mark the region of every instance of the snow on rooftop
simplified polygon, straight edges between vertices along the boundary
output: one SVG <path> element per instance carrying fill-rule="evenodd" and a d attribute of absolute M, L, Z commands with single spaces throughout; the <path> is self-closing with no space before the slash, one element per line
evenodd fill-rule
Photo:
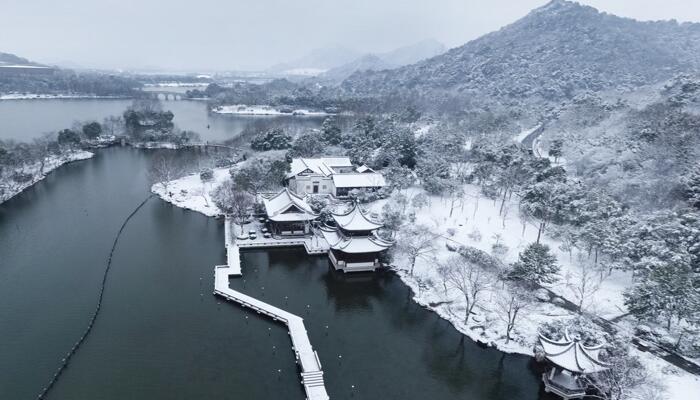
<path fill-rule="evenodd" d="M 263 198 L 263 201 L 267 215 L 270 220 L 279 222 L 288 221 L 302 221 L 311 220 L 316 217 L 307 202 L 302 198 L 285 188 L 281 192 L 270 198 Z"/>
<path fill-rule="evenodd" d="M 338 226 L 348 231 L 368 231 L 381 228 L 383 225 L 369 219 L 360 209 L 355 203 L 353 207 L 349 212 L 342 214 L 332 214 L 332 216 Z"/>
<path fill-rule="evenodd" d="M 333 174 L 332 178 L 336 188 L 361 188 L 372 187 L 370 188 L 384 187 L 386 184 L 384 177 L 378 173 L 358 173 Z"/>
<path fill-rule="evenodd" d="M 589 347 L 584 345 L 580 340 L 571 340 L 567 333 L 562 341 L 555 341 L 540 335 L 539 339 L 540 343 L 544 349 L 546 358 L 553 363 L 569 371 L 577 373 L 591 373 L 603 371 L 610 368 L 607 364 L 599 360 L 599 356 L 602 346 Z"/>
<path fill-rule="evenodd" d="M 330 228 L 322 228 L 321 231 L 324 237 L 329 244 L 331 249 L 337 250 L 345 253 L 354 254 L 379 252 L 385 250 L 393 244 L 393 243 L 384 241 L 374 236 L 352 237 L 343 237 L 336 229 Z"/>

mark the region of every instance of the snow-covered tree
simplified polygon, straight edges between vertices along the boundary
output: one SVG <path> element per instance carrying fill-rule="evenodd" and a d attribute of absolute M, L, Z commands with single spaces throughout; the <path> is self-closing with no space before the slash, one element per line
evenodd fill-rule
<path fill-rule="evenodd" d="M 237 188 L 235 184 L 229 179 L 216 188 L 212 195 L 212 199 L 219 209 L 226 215 L 231 217 L 233 221 L 243 229 L 243 226 L 250 216 L 251 210 L 254 203 L 252 196 L 244 191 Z"/>
<path fill-rule="evenodd" d="M 314 130 L 303 133 L 296 138 L 288 153 L 288 157 L 296 158 L 299 157 L 313 157 L 321 155 L 324 152 L 325 148 L 322 136 L 320 132 Z"/>
<path fill-rule="evenodd" d="M 286 174 L 289 170 L 290 166 L 285 160 L 276 160 L 262 159 L 254 160 L 250 159 L 242 168 L 232 168 L 229 172 L 236 185 L 243 190 L 247 191 L 255 197 L 262 191 L 267 190 L 276 190 L 281 186 Z"/>
<path fill-rule="evenodd" d="M 548 149 L 548 154 L 550 157 L 554 157 L 555 163 L 557 162 L 559 157 L 563 154 L 563 141 L 560 139 L 554 139 L 550 144 L 549 151 Z"/>
<path fill-rule="evenodd" d="M 492 280 L 492 276 L 476 265 L 468 261 L 460 255 L 456 255 L 449 258 L 445 263 L 450 266 L 445 267 L 447 280 L 448 284 L 459 291 L 462 295 L 465 302 L 465 311 L 464 322 L 467 326 L 469 318 L 480 299 L 482 294 L 490 287 Z"/>
<path fill-rule="evenodd" d="M 401 230 L 396 244 L 393 249 L 400 254 L 404 255 L 408 260 L 410 267 L 410 273 L 412 276 L 417 258 L 428 258 L 436 251 L 435 240 L 438 235 L 431 232 L 428 227 L 421 225 L 410 225 Z"/>
<path fill-rule="evenodd" d="M 149 167 L 148 174 L 151 181 L 162 186 L 163 190 L 170 196 L 171 194 L 168 190 L 171 181 L 182 175 L 182 166 L 177 162 L 172 154 L 160 153 L 154 157 Z"/>
<path fill-rule="evenodd" d="M 287 134 L 280 128 L 274 128 L 269 130 L 258 133 L 251 142 L 251 147 L 253 150 L 264 151 L 279 149 L 285 149 L 291 147 L 292 141 L 291 136 Z"/>
<path fill-rule="evenodd" d="M 510 291 L 501 295 L 496 299 L 495 303 L 499 318 L 506 324 L 506 343 L 509 343 L 512 338 L 511 334 L 519 319 L 528 307 L 532 305 L 532 300 L 526 291 L 519 288 L 513 287 Z"/>
<path fill-rule="evenodd" d="M 700 209 L 700 161 L 691 168 L 689 168 L 686 174 L 682 179 L 682 186 L 685 197 L 690 205 L 696 209 Z"/>
<path fill-rule="evenodd" d="M 550 284 L 554 282 L 558 279 L 557 274 L 560 268 L 558 264 L 555 256 L 551 254 L 548 246 L 540 243 L 531 243 L 520 253 L 518 261 L 512 264 L 512 269 L 509 275 L 514 279 L 520 280 L 533 285 Z"/>
<path fill-rule="evenodd" d="M 594 388 L 596 393 L 593 397 L 603 400 L 620 400 L 629 399 L 632 392 L 637 391 L 642 387 L 650 386 L 654 384 L 644 366 L 641 362 L 638 357 L 631 355 L 628 350 L 628 344 L 624 341 L 620 340 L 608 345 L 605 351 L 601 353 L 601 358 L 611 366 L 608 370 L 594 374 L 582 375 L 584 382 Z"/>
<path fill-rule="evenodd" d="M 322 140 L 327 144 L 332 145 L 339 145 L 342 139 L 341 133 L 341 129 L 338 127 L 336 119 L 333 117 L 329 117 L 324 120 L 322 124 L 321 131 Z"/>

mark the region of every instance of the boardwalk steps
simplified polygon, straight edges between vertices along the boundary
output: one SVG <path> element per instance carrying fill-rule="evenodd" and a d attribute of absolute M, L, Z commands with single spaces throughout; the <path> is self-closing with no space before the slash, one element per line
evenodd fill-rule
<path fill-rule="evenodd" d="M 287 326 L 296 360 L 301 368 L 301 382 L 306 393 L 307 400 L 328 400 L 329 396 L 326 391 L 321 364 L 317 353 L 312 347 L 302 318 L 296 315 L 259 300 L 229 287 L 229 276 L 241 276 L 240 255 L 239 248 L 232 236 L 228 221 L 225 222 L 225 236 L 228 265 L 220 265 L 215 267 L 215 275 L 214 294 L 235 302 L 256 312 L 268 316 L 274 320 L 282 322 Z"/>

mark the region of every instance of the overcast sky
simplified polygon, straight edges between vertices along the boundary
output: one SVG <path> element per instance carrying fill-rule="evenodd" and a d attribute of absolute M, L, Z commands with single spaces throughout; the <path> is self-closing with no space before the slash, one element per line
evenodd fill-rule
<path fill-rule="evenodd" d="M 549 1 L 546 0 L 230 0 L 0 0 L 0 52 L 9 52 L 42 62 L 105 68 L 151 68 L 177 70 L 261 69 L 276 63 L 297 58 L 312 49 L 329 45 L 339 45 L 365 52 L 381 52 L 429 38 L 434 38 L 449 47 L 454 47 L 514 21 Z M 671 19 L 700 22 L 700 0 L 584 0 L 580 2 L 614 14 L 644 20 Z"/>

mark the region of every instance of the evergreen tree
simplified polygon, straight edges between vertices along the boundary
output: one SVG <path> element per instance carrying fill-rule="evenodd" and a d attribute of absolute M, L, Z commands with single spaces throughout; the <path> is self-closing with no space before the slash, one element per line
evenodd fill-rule
<path fill-rule="evenodd" d="M 696 165 L 692 168 L 690 168 L 686 175 L 682 180 L 682 186 L 685 197 L 690 205 L 695 208 L 700 209 L 700 163 L 696 163 Z"/>
<path fill-rule="evenodd" d="M 563 141 L 559 139 L 556 139 L 551 142 L 548 154 L 550 157 L 554 157 L 555 163 L 557 162 L 559 157 L 561 157 L 562 153 L 563 145 Z"/>
<path fill-rule="evenodd" d="M 97 122 L 91 122 L 84 125 L 83 124 L 82 130 L 84 135 L 89 139 L 94 139 L 98 137 L 102 132 L 102 128 L 100 124 Z"/>
<path fill-rule="evenodd" d="M 340 128 L 338 127 L 336 119 L 333 117 L 329 117 L 324 120 L 322 124 L 321 131 L 322 138 L 324 142 L 330 145 L 336 145 L 340 144 L 342 139 L 341 132 Z"/>
<path fill-rule="evenodd" d="M 284 149 L 291 148 L 292 138 L 280 128 L 274 128 L 263 132 L 258 133 L 253 139 L 251 143 L 251 147 L 253 150 L 264 151 Z"/>
<path fill-rule="evenodd" d="M 510 273 L 510 278 L 521 280 L 531 284 L 549 284 L 555 282 L 557 279 L 556 275 L 560 269 L 555 256 L 551 254 L 548 246 L 540 243 L 532 243 L 526 247 L 524 251 L 520 253 L 518 261 L 512 264 L 513 269 Z"/>

